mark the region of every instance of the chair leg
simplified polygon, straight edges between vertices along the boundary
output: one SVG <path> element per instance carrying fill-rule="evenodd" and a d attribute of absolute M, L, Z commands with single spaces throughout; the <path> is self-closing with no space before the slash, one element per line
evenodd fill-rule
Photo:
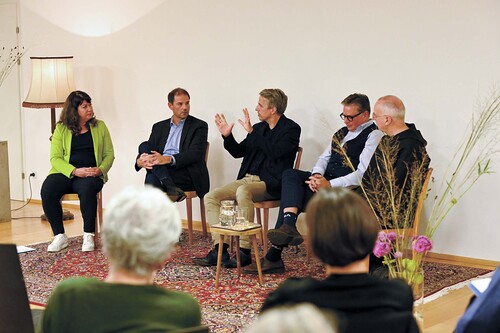
<path fill-rule="evenodd" d="M 207 234 L 207 227 L 206 216 L 204 200 L 203 198 L 200 198 L 200 208 L 201 218 L 202 224 L 203 234 L 206 238 Z"/>
<path fill-rule="evenodd" d="M 95 234 L 94 238 L 95 246 L 98 247 L 99 237 L 99 232 L 102 226 L 103 220 L 103 211 L 102 198 L 102 194 L 100 191 L 97 195 L 97 211 L 95 227 Z"/>
<path fill-rule="evenodd" d="M 188 227 L 189 245 L 191 246 L 193 243 L 193 239 L 192 212 L 192 198 L 186 198 L 186 207 L 187 219 Z"/>
<path fill-rule="evenodd" d="M 268 241 L 267 234 L 268 230 L 269 214 L 269 208 L 264 208 L 264 225 L 262 226 L 263 240 L 263 247 L 264 255 L 267 254 Z"/>
<path fill-rule="evenodd" d="M 257 220 L 257 224 L 258 224 L 262 226 L 262 222 L 260 208 L 255 208 L 255 215 Z M 263 243 L 264 235 L 263 228 L 261 228 L 261 240 Z"/>

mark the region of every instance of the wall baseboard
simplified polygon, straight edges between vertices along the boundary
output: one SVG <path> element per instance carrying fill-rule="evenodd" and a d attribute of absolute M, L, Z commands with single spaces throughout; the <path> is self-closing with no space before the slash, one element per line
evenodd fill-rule
<path fill-rule="evenodd" d="M 499 266 L 500 262 L 498 261 L 489 260 L 474 258 L 437 253 L 429 252 L 425 259 L 427 261 L 436 262 L 466 266 L 479 268 L 490 269 L 494 270 Z"/>

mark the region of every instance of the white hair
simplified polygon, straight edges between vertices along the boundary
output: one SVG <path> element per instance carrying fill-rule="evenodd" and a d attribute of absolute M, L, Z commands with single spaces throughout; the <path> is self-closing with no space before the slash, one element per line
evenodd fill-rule
<path fill-rule="evenodd" d="M 380 105 L 383 109 L 383 114 L 386 115 L 403 120 L 405 119 L 405 107 L 403 102 L 397 97 L 392 95 L 388 95 L 382 97 L 378 99 L 377 103 L 380 103 Z"/>
<path fill-rule="evenodd" d="M 337 333 L 337 320 L 332 311 L 325 310 L 321 310 L 312 304 L 308 303 L 301 303 L 293 306 L 282 306 L 274 307 L 260 314 L 257 319 L 247 328 L 246 333 L 314 333 L 318 332 L 325 333 Z"/>
<path fill-rule="evenodd" d="M 113 197 L 106 209 L 102 232 L 102 241 L 105 254 L 116 268 L 125 270 L 140 276 L 145 276 L 155 269 L 167 259 L 179 237 L 181 230 L 181 221 L 177 208 L 163 192 L 150 186 L 143 188 L 137 188 L 129 187 Z"/>

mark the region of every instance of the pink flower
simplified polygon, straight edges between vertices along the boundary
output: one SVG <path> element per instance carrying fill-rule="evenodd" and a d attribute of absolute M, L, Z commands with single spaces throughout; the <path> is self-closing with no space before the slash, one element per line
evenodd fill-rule
<path fill-rule="evenodd" d="M 403 257 L 403 253 L 400 251 L 396 251 L 394 254 L 394 258 L 401 258 Z"/>
<path fill-rule="evenodd" d="M 390 231 L 392 232 L 387 233 L 387 238 L 390 242 L 394 242 L 395 241 L 397 237 L 395 232 L 394 231 Z"/>
<path fill-rule="evenodd" d="M 375 244 L 375 246 L 373 250 L 374 255 L 378 257 L 379 258 L 384 256 L 390 253 L 391 252 L 391 248 L 389 244 L 385 242 L 381 242 L 377 240 Z"/>
<path fill-rule="evenodd" d="M 387 234 L 383 231 L 379 231 L 378 236 L 378 238 L 377 238 L 379 242 L 386 242 L 387 240 Z"/>
<path fill-rule="evenodd" d="M 419 253 L 423 253 L 432 250 L 432 241 L 426 236 L 419 235 L 414 241 L 412 245 L 412 247 L 415 251 Z"/>

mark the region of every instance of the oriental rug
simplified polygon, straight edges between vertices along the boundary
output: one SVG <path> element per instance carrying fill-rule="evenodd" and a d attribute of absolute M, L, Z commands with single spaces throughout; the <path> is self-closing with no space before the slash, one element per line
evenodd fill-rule
<path fill-rule="evenodd" d="M 239 280 L 235 269 L 222 269 L 219 288 L 215 288 L 215 267 L 200 267 L 192 264 L 191 258 L 204 256 L 211 247 L 210 239 L 195 233 L 193 246 L 189 246 L 187 236 L 183 235 L 176 251 L 163 269 L 156 274 L 155 283 L 169 289 L 187 292 L 194 296 L 200 303 L 203 315 L 203 323 L 209 326 L 212 332 L 238 332 L 255 319 L 262 303 L 269 292 L 273 290 L 285 279 L 292 276 L 311 276 L 324 279 L 325 275 L 322 265 L 313 258 L 307 259 L 305 248 L 299 246 L 299 253 L 284 250 L 285 274 L 264 275 L 264 285 L 258 285 L 258 276 L 243 274 Z M 37 304 L 45 304 L 54 286 L 62 279 L 73 276 L 87 276 L 102 279 L 106 277 L 108 266 L 106 259 L 100 249 L 93 252 L 81 252 L 81 237 L 75 237 L 70 239 L 68 248 L 58 253 L 46 253 L 48 242 L 31 245 L 36 251 L 19 254 L 30 302 Z M 430 295 L 449 286 L 489 272 L 488 270 L 436 263 L 424 263 L 425 295 Z"/>

